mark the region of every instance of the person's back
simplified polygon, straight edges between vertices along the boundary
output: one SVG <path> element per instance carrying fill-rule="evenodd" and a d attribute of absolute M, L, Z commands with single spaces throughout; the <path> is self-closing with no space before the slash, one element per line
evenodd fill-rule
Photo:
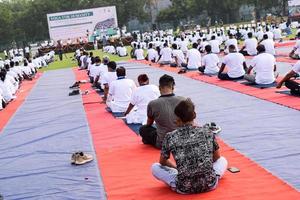
<path fill-rule="evenodd" d="M 255 81 L 258 84 L 270 84 L 274 82 L 275 80 L 274 71 L 274 67 L 276 63 L 275 57 L 272 55 L 268 53 L 261 53 L 253 58 L 252 63 L 253 68 L 255 71 L 256 72 Z"/>
<path fill-rule="evenodd" d="M 151 61 L 155 62 L 158 58 L 158 53 L 155 49 L 152 48 L 148 49 L 147 53 L 148 51 L 147 55 L 148 53 L 148 60 Z"/>
<path fill-rule="evenodd" d="M 161 57 L 160 61 L 163 62 L 171 62 L 172 60 L 172 49 L 170 47 L 166 47 L 165 45 L 165 47 L 161 49 L 160 53 Z"/>
<path fill-rule="evenodd" d="M 216 54 L 212 53 L 210 53 L 206 55 L 202 58 L 202 65 L 206 67 L 205 68 L 204 73 L 207 74 L 214 74 L 218 73 L 219 69 L 218 65 L 220 62 L 219 58 Z"/>
<path fill-rule="evenodd" d="M 245 73 L 244 67 L 243 64 L 245 61 L 245 57 L 240 53 L 236 52 L 232 52 L 225 56 L 223 62 L 228 68 L 228 73 L 229 77 L 234 78 L 240 77 L 244 75 Z"/>
<path fill-rule="evenodd" d="M 235 46 L 237 51 L 239 50 L 237 40 L 234 38 L 229 38 L 225 43 L 226 48 L 229 48 L 230 45 L 234 45 Z"/>
<path fill-rule="evenodd" d="M 119 56 L 122 57 L 127 56 L 127 51 L 126 47 L 123 46 L 119 48 Z"/>
<path fill-rule="evenodd" d="M 144 60 L 145 58 L 144 57 L 144 53 L 143 49 L 140 48 L 142 47 L 138 46 L 137 50 L 136 48 L 134 55 L 135 53 L 136 60 Z"/>
<path fill-rule="evenodd" d="M 245 49 L 250 56 L 256 55 L 257 53 L 257 52 L 256 48 L 258 43 L 256 39 L 254 38 L 249 38 L 245 40 Z"/>
<path fill-rule="evenodd" d="M 273 40 L 271 39 L 267 39 L 269 38 L 264 37 L 265 39 L 260 43 L 265 46 L 266 52 L 267 53 L 274 55 L 275 55 L 275 44 Z"/>
<path fill-rule="evenodd" d="M 210 41 L 210 44 L 212 48 L 212 53 L 218 54 L 219 52 L 220 54 L 220 47 L 219 49 L 220 44 L 219 41 L 214 38 Z M 214 35 L 213 37 L 215 37 Z"/>
<path fill-rule="evenodd" d="M 188 69 L 199 69 L 197 68 L 201 66 L 201 55 L 199 51 L 195 48 L 190 49 L 187 53 L 187 57 L 188 61 L 187 66 Z"/>
<path fill-rule="evenodd" d="M 179 49 L 173 49 L 172 54 L 173 57 L 177 59 L 179 67 L 180 65 L 181 67 L 181 64 L 186 62 L 185 59 L 183 51 Z"/>
<path fill-rule="evenodd" d="M 148 116 L 153 116 L 154 119 L 156 123 L 157 129 L 157 135 L 156 146 L 160 148 L 163 140 L 166 134 L 167 133 L 172 131 L 176 129 L 176 117 L 174 114 L 174 110 L 177 105 L 180 101 L 184 100 L 184 97 L 177 96 L 173 95 L 162 95 L 157 99 L 150 102 L 149 101 L 148 108 Z"/>

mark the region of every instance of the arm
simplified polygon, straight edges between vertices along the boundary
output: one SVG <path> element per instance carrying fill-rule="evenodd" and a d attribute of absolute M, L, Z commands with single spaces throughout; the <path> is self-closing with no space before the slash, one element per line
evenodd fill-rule
<path fill-rule="evenodd" d="M 277 70 L 277 67 L 275 63 L 274 68 L 274 72 L 278 71 Z"/>
<path fill-rule="evenodd" d="M 106 101 L 107 99 L 109 88 L 108 84 L 104 84 L 104 94 L 103 101 Z"/>
<path fill-rule="evenodd" d="M 152 126 L 154 122 L 154 119 L 149 117 L 149 115 L 147 119 L 147 124 L 145 125 L 150 126 Z"/>
<path fill-rule="evenodd" d="M 130 103 L 125 113 L 124 114 L 125 116 L 131 112 L 131 111 L 134 107 L 134 105 Z"/>
<path fill-rule="evenodd" d="M 222 64 L 218 74 L 220 75 L 220 73 L 221 75 L 224 70 L 226 65 L 223 63 Z"/>
<path fill-rule="evenodd" d="M 292 70 L 278 83 L 276 88 L 278 88 L 278 89 L 282 87 L 283 83 L 289 80 L 294 76 L 297 74 Z"/>
<path fill-rule="evenodd" d="M 171 168 L 175 168 L 176 170 L 176 165 L 169 160 L 171 159 L 166 159 L 162 156 L 160 156 L 160 158 L 159 162 L 162 166 L 166 166 Z"/>
<path fill-rule="evenodd" d="M 250 66 L 247 71 L 247 74 L 250 74 L 253 68 L 254 67 Z"/>
<path fill-rule="evenodd" d="M 221 156 L 220 157 L 220 153 L 219 149 L 215 151 L 214 150 L 213 157 L 213 162 L 217 161 Z"/>
<path fill-rule="evenodd" d="M 99 80 L 99 75 L 97 75 L 94 81 L 93 85 L 94 87 Z"/>
<path fill-rule="evenodd" d="M 243 66 L 245 71 L 248 71 L 248 68 L 246 62 L 243 62 Z"/>

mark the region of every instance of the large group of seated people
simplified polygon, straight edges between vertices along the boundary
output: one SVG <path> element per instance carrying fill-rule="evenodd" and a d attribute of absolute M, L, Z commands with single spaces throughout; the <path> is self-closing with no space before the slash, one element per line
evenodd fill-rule
<path fill-rule="evenodd" d="M 190 70 L 198 70 L 202 73 L 211 76 L 215 75 L 221 80 L 244 80 L 249 82 L 249 84 L 266 85 L 276 85 L 276 80 L 279 74 L 276 67 L 276 60 L 275 41 L 281 42 L 283 36 L 281 31 L 276 25 L 266 25 L 257 27 L 230 28 L 225 35 L 224 29 L 214 30 L 211 32 L 196 31 L 187 33 L 183 32 L 178 36 L 168 35 L 164 34 L 160 35 L 147 34 L 142 36 L 143 40 L 132 42 L 132 50 L 130 54 L 135 60 L 146 60 L 153 63 L 157 63 L 161 66 L 168 65 L 179 68 L 178 73 L 184 73 Z M 297 77 L 300 72 L 299 69 L 300 61 L 293 66 L 292 71 L 286 75 L 283 81 L 277 82 L 277 88 L 280 88 L 284 83 L 291 91 L 292 95 L 300 95 L 300 87 L 298 83 L 292 79 Z M 291 59 L 300 59 L 300 28 L 296 36 L 296 43 L 289 55 Z M 243 47 L 238 45 L 241 40 L 243 40 Z M 251 60 L 246 64 L 246 58 Z"/>
<path fill-rule="evenodd" d="M 53 52 L 47 54 L 43 56 L 37 56 L 32 59 L 25 54 L 18 53 L 21 51 L 13 50 L 9 51 L 4 51 L 5 59 L 0 58 L 0 110 L 3 110 L 12 101 L 17 98 L 17 93 L 23 81 L 26 80 L 31 81 L 36 75 L 38 69 L 42 67 L 47 66 L 49 62 L 53 62 L 54 54 Z"/>
<path fill-rule="evenodd" d="M 102 103 L 106 104 L 109 111 L 116 114 L 122 113 L 124 118 L 128 124 L 140 124 L 139 133 L 142 141 L 145 145 L 149 145 L 162 151 L 157 163 L 153 164 L 151 169 L 154 177 L 166 184 L 173 190 L 182 194 L 186 194 L 204 192 L 213 190 L 217 187 L 219 180 L 224 174 L 227 168 L 227 160 L 220 155 L 219 146 L 215 137 L 215 126 L 209 125 L 199 126 L 193 121 L 196 117 L 195 106 L 191 100 L 174 94 L 175 81 L 173 77 L 166 74 L 160 77 L 158 86 L 151 84 L 147 74 L 140 74 L 137 78 L 137 86 L 135 81 L 126 77 L 126 68 L 119 66 L 114 61 L 110 61 L 108 57 L 101 58 L 83 51 L 82 56 L 88 55 L 87 59 L 78 58 L 79 62 L 82 60 L 88 60 L 87 66 L 79 64 L 79 70 L 86 70 L 93 88 L 103 92 Z M 175 159 L 174 163 L 170 158 L 171 153 Z"/>

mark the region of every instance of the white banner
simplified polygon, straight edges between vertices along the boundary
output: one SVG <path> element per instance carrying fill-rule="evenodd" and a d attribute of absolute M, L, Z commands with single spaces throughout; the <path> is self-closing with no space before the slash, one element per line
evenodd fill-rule
<path fill-rule="evenodd" d="M 289 6 L 300 6 L 300 0 L 289 0 L 288 2 Z"/>
<path fill-rule="evenodd" d="M 64 42 L 69 39 L 70 39 L 74 42 L 78 40 L 80 37 L 85 40 L 87 40 L 93 35 L 94 31 L 98 30 L 103 31 L 107 30 L 109 28 L 117 28 L 118 26 L 116 9 L 115 5 L 110 7 L 105 7 L 89 9 L 81 10 L 66 12 L 55 13 L 51 14 L 47 14 L 48 25 L 50 38 L 56 42 L 61 39 Z"/>

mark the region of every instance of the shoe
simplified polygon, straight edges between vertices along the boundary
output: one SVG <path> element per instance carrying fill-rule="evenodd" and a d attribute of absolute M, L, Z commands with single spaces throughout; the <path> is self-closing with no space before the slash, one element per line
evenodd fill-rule
<path fill-rule="evenodd" d="M 80 93 L 83 95 L 85 95 L 89 94 L 89 90 L 84 90 L 86 91 Z"/>
<path fill-rule="evenodd" d="M 222 131 L 221 127 L 217 126 L 216 123 L 212 122 L 207 124 L 206 124 L 203 126 L 211 130 L 215 136 L 216 135 L 218 134 Z"/>
<path fill-rule="evenodd" d="M 92 161 L 93 160 L 93 156 L 92 155 L 81 152 L 75 152 L 77 153 L 73 153 L 71 159 L 71 164 L 79 165 L 83 165 L 84 164 Z"/>
<path fill-rule="evenodd" d="M 182 69 L 177 73 L 180 74 L 186 73 L 186 70 L 185 69 Z"/>
<path fill-rule="evenodd" d="M 79 95 L 80 93 L 79 89 L 77 89 L 73 90 L 73 91 L 69 93 L 69 96 Z"/>
<path fill-rule="evenodd" d="M 72 86 L 68 87 L 71 89 L 78 87 L 79 87 L 79 82 L 75 82 Z"/>

